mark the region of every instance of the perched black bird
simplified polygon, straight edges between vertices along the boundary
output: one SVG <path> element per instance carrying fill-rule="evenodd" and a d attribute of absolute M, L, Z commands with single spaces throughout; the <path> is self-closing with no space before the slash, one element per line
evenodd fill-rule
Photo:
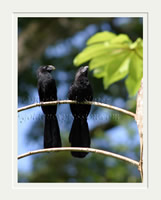
<path fill-rule="evenodd" d="M 91 105 L 74 104 L 70 104 L 71 111 L 73 116 L 74 116 L 74 119 L 70 133 L 69 139 L 69 143 L 70 141 L 72 147 L 90 147 L 90 138 L 88 125 L 87 121 L 87 117 L 90 111 Z M 93 97 L 93 91 L 88 79 L 88 66 L 87 66 L 79 68 L 76 74 L 74 82 L 71 87 L 70 87 L 68 96 L 70 100 L 75 100 L 79 102 L 88 101 L 92 101 Z M 75 157 L 83 158 L 84 157 L 89 153 L 85 152 L 73 152 L 72 150 L 71 154 Z"/>
<path fill-rule="evenodd" d="M 61 143 L 60 132 L 58 123 L 56 115 L 57 107 L 56 105 L 53 105 L 49 106 L 41 106 L 42 110 L 45 115 L 45 119 L 44 136 L 44 148 L 61 147 Z M 49 66 L 43 66 L 39 67 L 37 71 L 38 83 L 38 90 L 40 101 L 40 102 L 51 101 L 57 100 L 57 92 L 55 80 L 52 78 L 51 71 L 55 70 L 55 67 L 51 65 L 47 65 Z"/>

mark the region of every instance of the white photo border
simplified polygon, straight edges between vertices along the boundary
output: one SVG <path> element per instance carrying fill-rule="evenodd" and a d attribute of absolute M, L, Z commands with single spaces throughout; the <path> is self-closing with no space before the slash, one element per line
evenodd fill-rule
<path fill-rule="evenodd" d="M 15 189 L 21 188 L 22 189 L 30 189 L 28 188 L 35 189 L 147 189 L 148 185 L 148 148 L 147 115 L 147 83 L 148 69 L 147 64 L 148 66 L 147 58 L 148 36 L 148 12 L 124 12 L 126 13 L 118 12 L 114 13 L 98 12 L 43 12 L 14 12 L 12 16 L 12 29 L 13 27 L 12 41 L 13 47 L 12 52 L 13 60 L 12 73 L 12 90 L 13 100 L 12 98 L 13 106 L 13 111 L 12 115 L 13 119 L 12 145 L 13 145 L 12 152 L 13 152 L 12 159 L 13 168 L 12 173 L 12 187 Z M 96 17 L 94 18 L 101 17 L 143 17 L 143 75 L 144 97 L 144 151 L 143 155 L 144 165 L 143 164 L 144 172 L 144 179 L 143 183 L 18 183 L 17 176 L 18 178 L 17 157 L 17 143 L 18 139 L 17 122 L 17 83 L 18 79 L 17 76 L 18 68 L 17 70 L 18 62 L 18 30 L 17 25 L 18 17 Z"/>

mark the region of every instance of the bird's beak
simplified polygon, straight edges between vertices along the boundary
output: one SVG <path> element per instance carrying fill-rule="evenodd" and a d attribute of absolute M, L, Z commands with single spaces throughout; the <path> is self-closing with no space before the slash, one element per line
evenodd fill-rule
<path fill-rule="evenodd" d="M 87 71 L 89 67 L 87 65 L 86 67 L 85 65 L 84 70 Z"/>
<path fill-rule="evenodd" d="M 83 72 L 88 72 L 88 68 L 90 68 L 88 66 L 84 66 L 83 69 L 82 73 Z"/>
<path fill-rule="evenodd" d="M 48 65 L 47 69 L 48 71 L 52 71 L 56 69 L 54 66 L 50 65 Z"/>

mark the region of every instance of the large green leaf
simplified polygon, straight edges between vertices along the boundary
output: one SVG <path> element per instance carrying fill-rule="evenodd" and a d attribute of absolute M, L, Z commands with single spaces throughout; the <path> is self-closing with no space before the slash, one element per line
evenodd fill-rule
<path fill-rule="evenodd" d="M 106 65 L 112 60 L 116 57 L 111 49 L 110 50 L 106 50 L 108 51 L 104 54 L 100 56 L 98 56 L 92 59 L 89 64 L 90 68 L 90 70 L 92 70 L 99 67 Z M 119 51 L 118 53 L 120 53 Z"/>
<path fill-rule="evenodd" d="M 103 67 L 96 68 L 93 72 L 94 76 L 97 78 L 101 78 L 106 76 L 106 69 L 105 71 L 106 67 L 107 66 L 101 66 Z"/>
<path fill-rule="evenodd" d="M 134 96 L 136 94 L 140 87 L 141 83 L 141 81 L 142 77 L 139 77 L 141 78 L 137 80 L 137 81 L 132 78 L 134 77 L 129 76 L 128 77 L 125 82 L 126 86 L 127 89 L 129 94 L 131 95 L 129 96 Z"/>
<path fill-rule="evenodd" d="M 104 77 L 103 84 L 104 82 L 104 87 L 107 88 L 113 83 L 120 80 L 125 77 L 128 73 L 129 66 L 130 60 L 130 52 L 126 51 L 123 52 L 116 56 L 118 57 L 113 57 L 113 58 L 106 66 L 106 75 Z"/>
<path fill-rule="evenodd" d="M 129 37 L 125 34 L 119 34 L 118 36 L 112 39 L 110 43 L 113 44 L 117 44 L 130 43 L 128 44 L 132 43 L 132 42 Z"/>
<path fill-rule="evenodd" d="M 126 86 L 128 91 L 131 96 L 135 95 L 138 90 L 140 86 L 141 81 L 143 74 L 143 60 L 139 57 L 138 56 L 134 51 L 131 57 L 131 61 L 129 67 L 129 74 L 125 82 L 126 84 Z"/>
<path fill-rule="evenodd" d="M 120 55 L 120 54 L 128 51 L 131 52 L 128 49 L 127 45 L 124 45 L 124 48 L 120 48 L 123 46 L 121 45 L 122 46 L 118 45 L 110 45 L 107 49 L 105 53 L 95 57 L 92 59 L 91 60 L 89 64 L 90 68 L 90 70 L 94 69 L 101 66 L 106 65 L 112 60 L 116 60 L 118 58 L 116 57 Z"/>
<path fill-rule="evenodd" d="M 129 75 L 133 77 L 133 79 L 137 81 L 139 78 L 140 80 L 140 76 L 141 78 L 143 74 L 143 66 L 142 68 L 143 64 L 143 60 L 139 58 L 135 52 L 134 52 L 131 59 L 129 70 Z"/>
<path fill-rule="evenodd" d="M 130 45 L 130 49 L 134 51 L 135 51 L 136 55 L 141 59 L 143 59 L 143 42 L 141 38 L 138 38 L 135 42 Z"/>
<path fill-rule="evenodd" d="M 101 32 L 97 33 L 93 36 L 87 41 L 87 45 L 92 45 L 90 44 L 98 43 L 102 42 L 109 41 L 117 36 L 115 35 L 117 34 L 113 34 L 115 33 L 104 31 L 106 32 Z"/>
<path fill-rule="evenodd" d="M 105 53 L 107 52 L 107 48 L 109 45 L 109 44 L 107 41 L 106 43 L 96 44 L 95 44 L 91 46 L 86 47 L 82 52 L 75 57 L 74 61 L 74 65 L 78 66 L 81 65 L 81 64 L 86 62 L 95 57 Z"/>
<path fill-rule="evenodd" d="M 133 43 L 130 45 L 130 49 L 143 48 L 143 42 L 141 38 L 137 38 L 137 40 Z"/>
<path fill-rule="evenodd" d="M 111 84 L 126 77 L 128 74 L 128 78 L 126 80 L 126 86 L 128 91 L 130 95 L 135 95 L 138 90 L 140 86 L 140 82 L 142 78 L 143 74 L 143 42 L 141 38 L 139 38 L 134 42 L 131 41 L 127 34 L 121 34 L 117 35 L 113 33 L 109 32 L 101 32 L 103 33 L 98 33 L 91 37 L 87 42 L 87 47 L 79 54 L 75 57 L 74 62 L 75 65 L 78 66 L 90 60 L 89 64 L 90 70 L 94 70 L 94 76 L 97 78 L 103 78 L 104 87 L 107 89 Z"/>

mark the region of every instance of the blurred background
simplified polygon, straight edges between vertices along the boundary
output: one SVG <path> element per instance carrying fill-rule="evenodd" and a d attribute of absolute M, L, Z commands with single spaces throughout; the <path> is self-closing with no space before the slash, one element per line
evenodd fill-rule
<path fill-rule="evenodd" d="M 142 18 L 18 18 L 18 107 L 28 105 L 39 101 L 37 90 L 37 83 L 36 70 L 41 65 L 52 64 L 57 68 L 53 73 L 57 86 L 57 91 L 58 99 L 67 99 L 68 90 L 74 78 L 77 68 L 73 64 L 73 59 L 85 46 L 87 39 L 97 32 L 104 31 L 110 31 L 117 34 L 122 33 L 128 34 L 130 38 L 134 41 L 143 35 L 143 23 Z M 84 159 L 73 158 L 69 152 L 58 152 L 56 153 L 49 153 L 34 155 L 23 158 L 18 161 L 18 181 L 21 182 L 112 182 L 141 182 L 139 172 L 135 166 L 119 160 L 101 155 L 89 153 Z M 92 106 L 88 121 L 91 137 L 91 147 L 106 150 L 126 156 L 139 161 L 139 136 L 136 123 L 131 117 L 114 111 Z M 44 117 L 40 107 L 36 107 L 18 113 L 18 155 L 26 152 L 43 148 L 43 139 Z M 104 90 L 102 80 L 94 78 L 90 71 L 89 78 L 94 91 L 94 101 L 106 103 L 135 112 L 136 106 L 136 97 L 129 97 L 123 80 L 113 84 L 106 90 Z M 69 104 L 58 105 L 57 113 L 60 129 L 63 147 L 70 147 L 68 139 L 73 119 L 70 111 Z"/>

